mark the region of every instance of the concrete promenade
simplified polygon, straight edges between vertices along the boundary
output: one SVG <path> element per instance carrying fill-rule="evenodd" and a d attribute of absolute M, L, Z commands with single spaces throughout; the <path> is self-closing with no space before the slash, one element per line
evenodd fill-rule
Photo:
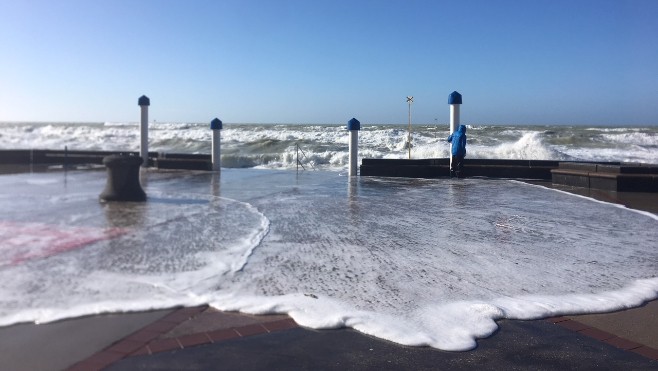
<path fill-rule="evenodd" d="M 408 347 L 371 337 L 350 329 L 316 331 L 300 327 L 286 315 L 259 316 L 222 312 L 206 306 L 133 313 L 98 315 L 60 321 L 47 324 L 21 324 L 0 328 L 0 369 L 15 370 L 248 370 L 274 369 L 295 370 L 408 370 L 449 370 L 518 369 L 549 370 L 579 369 L 586 370 L 658 370 L 658 301 L 654 300 L 640 307 L 613 313 L 562 317 L 531 321 L 498 321 L 500 330 L 488 338 L 479 339 L 477 349 L 466 352 L 447 352 L 425 347 Z M 658 214 L 658 193 L 625 193 L 554 186 L 559 189 Z M 185 190 L 187 181 L 200 182 L 199 178 L 179 176 L 194 173 L 189 171 L 153 172 L 147 173 L 149 185 L 166 182 L 181 191 Z M 551 187 L 550 182 L 539 181 L 535 183 Z M 105 177 L 104 171 L 97 171 L 99 179 Z M 239 184 L 221 186 L 239 188 Z M 60 171 L 52 174 L 61 178 Z M 203 174 L 202 180 L 211 178 Z"/>

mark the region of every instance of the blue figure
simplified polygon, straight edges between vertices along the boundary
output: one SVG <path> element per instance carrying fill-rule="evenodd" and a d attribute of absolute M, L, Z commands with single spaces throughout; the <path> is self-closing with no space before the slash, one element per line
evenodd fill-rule
<path fill-rule="evenodd" d="M 463 163 L 464 158 L 466 154 L 466 125 L 460 125 L 455 132 L 452 133 L 447 139 L 448 142 L 452 143 L 451 149 L 452 157 L 452 161 L 450 165 L 450 172 L 451 176 L 463 177 L 462 173 Z"/>

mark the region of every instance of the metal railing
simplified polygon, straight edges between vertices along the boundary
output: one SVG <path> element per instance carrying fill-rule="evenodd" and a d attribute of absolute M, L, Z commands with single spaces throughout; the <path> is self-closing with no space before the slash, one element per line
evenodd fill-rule
<path fill-rule="evenodd" d="M 302 155 L 302 158 L 306 160 L 313 170 L 316 170 L 309 158 L 306 155 L 306 154 L 300 146 L 299 143 L 295 143 L 296 149 L 296 165 L 297 173 L 299 170 L 300 165 L 305 172 L 306 169 L 304 165 L 300 159 L 300 151 Z"/>

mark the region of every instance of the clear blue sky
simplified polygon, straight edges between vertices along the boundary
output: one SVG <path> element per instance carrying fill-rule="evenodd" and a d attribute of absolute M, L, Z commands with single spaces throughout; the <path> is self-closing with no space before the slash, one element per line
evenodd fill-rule
<path fill-rule="evenodd" d="M 462 124 L 511 124 L 658 125 L 658 0 L 481 0 L 446 1 L 240 0 L 92 0 L 0 0 L 0 121 L 139 121 L 138 97 L 145 94 L 151 98 L 150 118 L 158 121 L 208 122 L 216 116 L 228 123 L 343 123 L 355 116 L 364 123 L 407 123 L 406 95 L 414 95 L 413 123 L 445 123 L 449 121 L 447 97 L 455 89 L 463 95 Z"/>

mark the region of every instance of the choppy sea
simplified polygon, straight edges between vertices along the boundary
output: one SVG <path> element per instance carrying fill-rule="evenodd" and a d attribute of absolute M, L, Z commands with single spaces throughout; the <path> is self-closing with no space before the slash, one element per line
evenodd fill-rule
<path fill-rule="evenodd" d="M 658 216 L 538 186 L 502 179 L 399 179 L 346 176 L 348 132 L 340 125 L 226 125 L 222 133 L 223 173 L 146 171 L 142 180 L 149 198 L 146 203 L 98 203 L 98 196 L 106 182 L 102 171 L 79 171 L 0 175 L 0 327 L 20 322 L 44 322 L 99 313 L 145 310 L 206 303 L 219 309 L 256 313 L 288 313 L 301 325 L 320 329 L 346 327 L 402 344 L 434 347 L 447 350 L 467 350 L 476 346 L 476 339 L 494 334 L 498 319 L 534 319 L 557 315 L 609 311 L 636 306 L 658 297 Z M 473 126 L 469 128 L 468 156 L 476 158 L 572 159 L 604 161 L 657 162 L 658 128 L 624 128 Z M 139 150 L 137 124 L 24 124 L 0 124 L 0 148 Z M 211 132 L 205 124 L 152 124 L 151 150 L 173 153 L 209 153 Z M 406 127 L 363 125 L 359 138 L 361 156 L 373 158 L 406 158 Z M 412 135 L 412 157 L 447 157 L 446 129 L 417 126 Z M 320 171 L 293 172 L 297 144 Z"/>
<path fill-rule="evenodd" d="M 658 126 L 631 127 L 543 126 L 468 125 L 467 158 L 606 161 L 658 163 Z M 348 161 L 348 133 L 344 125 L 263 124 L 225 124 L 222 133 L 222 166 L 228 168 L 253 168 L 285 169 L 295 167 L 299 155 L 303 161 L 320 169 L 333 170 L 346 168 Z M 0 123 L 0 149 L 62 149 L 66 147 L 71 150 L 118 150 L 139 151 L 139 123 L 102 123 Z M 154 122 L 149 124 L 149 150 L 168 153 L 210 153 L 212 134 L 208 124 Z M 371 125 L 363 123 L 359 136 L 359 158 L 408 158 L 408 133 L 406 125 Z M 449 148 L 445 140 L 449 133 L 447 125 L 412 125 L 411 158 L 436 158 L 447 157 Z M 298 146 L 304 154 L 297 151 Z"/>

